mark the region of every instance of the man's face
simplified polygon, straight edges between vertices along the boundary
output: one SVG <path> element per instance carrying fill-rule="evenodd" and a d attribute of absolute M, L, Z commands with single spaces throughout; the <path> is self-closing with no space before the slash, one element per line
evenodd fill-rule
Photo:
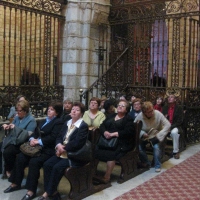
<path fill-rule="evenodd" d="M 151 107 L 145 111 L 144 114 L 147 118 L 150 118 L 154 116 L 154 111 L 153 107 Z"/>
<path fill-rule="evenodd" d="M 176 99 L 174 95 L 169 95 L 168 98 L 168 103 L 172 104 L 176 102 Z"/>
<path fill-rule="evenodd" d="M 138 112 L 139 111 L 141 110 L 141 106 L 140 102 L 135 102 L 133 105 L 134 110 Z"/>

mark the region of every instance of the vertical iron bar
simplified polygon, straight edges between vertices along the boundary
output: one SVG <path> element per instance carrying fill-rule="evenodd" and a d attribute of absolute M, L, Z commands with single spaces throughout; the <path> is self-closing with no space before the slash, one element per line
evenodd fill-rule
<path fill-rule="evenodd" d="M 4 6 L 4 26 L 3 41 L 3 75 L 4 73 L 3 78 L 3 86 L 5 86 L 6 71 L 6 65 L 5 67 L 6 57 L 6 6 Z"/>
<path fill-rule="evenodd" d="M 185 16 L 184 21 L 184 26 L 183 41 L 183 77 L 182 82 L 183 80 L 182 85 L 182 87 L 185 87 L 186 75 L 186 32 L 187 28 L 186 30 L 187 24 L 187 19 Z"/>
<path fill-rule="evenodd" d="M 190 87 L 190 75 L 191 61 L 191 39 L 189 39 L 188 52 L 188 66 L 187 73 L 185 73 L 189 75 L 188 76 L 187 87 Z M 191 23 L 192 25 L 192 18 L 190 18 L 189 21 L 190 22 L 189 25 L 189 38 L 191 38 L 192 28 Z"/>
<path fill-rule="evenodd" d="M 59 83 L 59 68 L 60 58 L 59 54 L 60 46 L 60 32 L 61 24 L 59 23 L 62 23 L 58 20 L 57 24 L 58 22 L 57 40 L 57 55 L 56 53 L 57 57 L 57 70 L 56 75 L 57 73 L 56 82 L 57 86 Z"/>
<path fill-rule="evenodd" d="M 24 59 L 24 66 L 25 64 L 24 73 L 25 71 L 24 76 L 24 85 L 26 85 L 27 75 L 27 42 L 28 44 L 27 40 L 27 36 L 28 38 L 27 33 L 27 11 L 25 11 L 25 47 L 24 52 L 25 50 L 24 54 L 25 58 Z"/>
<path fill-rule="evenodd" d="M 35 13 L 35 15 L 34 20 L 35 18 L 34 22 L 35 26 L 34 27 L 35 31 L 34 29 L 34 59 L 33 57 L 34 63 L 33 62 L 34 67 L 34 74 L 36 74 L 36 51 L 37 45 L 36 47 L 37 37 L 37 13 Z M 36 78 L 34 75 L 34 84 L 38 84 L 40 83 L 36 83 L 35 77 Z"/>
<path fill-rule="evenodd" d="M 9 16 L 9 30 L 8 45 L 8 76 L 9 74 L 8 81 L 9 86 L 11 84 L 10 80 L 11 82 L 11 20 L 12 16 L 11 18 L 12 9 L 10 6 L 9 11 L 10 11 Z"/>
<path fill-rule="evenodd" d="M 56 38 L 55 29 L 56 29 L 55 24 L 56 26 L 55 22 L 55 18 L 54 17 L 52 21 L 53 25 L 52 28 L 53 26 L 53 32 L 52 30 L 53 34 L 53 42 L 52 57 L 54 61 L 55 55 L 55 47 L 56 43 L 55 38 L 56 40 L 55 36 Z M 55 64 L 53 60 L 53 84 L 57 83 L 56 82 L 56 78 L 57 74 L 56 72 L 57 60 Z"/>
<path fill-rule="evenodd" d="M 151 70 L 150 74 L 151 73 L 150 77 L 151 75 L 151 81 L 152 79 L 151 83 L 151 86 L 153 86 L 153 79 L 154 71 L 155 57 L 155 49 L 156 51 L 155 46 L 155 37 L 156 35 L 155 30 L 155 26 L 156 20 L 152 26 L 152 33 L 153 37 L 152 46 L 152 53 L 153 51 L 152 55 Z"/>
<path fill-rule="evenodd" d="M 19 73 L 21 76 L 22 68 L 22 33 L 23 29 L 22 18 L 23 20 L 22 10 L 20 10 L 20 40 L 19 55 Z M 23 82 L 22 84 L 24 84 Z"/>
<path fill-rule="evenodd" d="M 33 84 L 32 75 L 32 51 L 31 53 L 32 49 L 32 13 L 31 11 L 29 16 L 30 20 L 30 23 L 29 28 L 30 26 L 29 32 L 30 36 L 29 34 L 29 60 L 28 73 L 29 81 L 28 79 L 29 86 L 31 83 L 31 85 Z"/>
<path fill-rule="evenodd" d="M 15 8 L 15 12 L 14 19 L 15 17 L 14 30 L 14 84 L 16 87 L 16 66 L 17 68 L 16 61 L 17 55 L 16 54 L 16 50 L 17 46 L 16 48 L 17 40 L 16 42 L 17 37 L 16 34 L 17 34 L 16 30 L 17 26 L 17 8 Z"/>

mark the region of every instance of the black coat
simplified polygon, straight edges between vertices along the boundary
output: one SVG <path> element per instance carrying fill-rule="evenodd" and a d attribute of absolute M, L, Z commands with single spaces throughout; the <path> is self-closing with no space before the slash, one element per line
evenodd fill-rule
<path fill-rule="evenodd" d="M 177 105 L 175 105 L 174 111 L 173 118 L 171 126 L 171 130 L 176 127 L 177 129 L 178 127 L 179 132 L 182 132 L 183 116 L 184 118 L 183 108 L 181 106 Z M 168 112 L 169 106 L 167 105 L 165 105 L 162 110 L 162 112 L 164 116 L 168 116 Z"/>
<path fill-rule="evenodd" d="M 127 114 L 122 120 L 122 123 L 118 124 L 115 128 L 115 130 L 110 130 L 113 129 L 112 122 L 113 122 L 112 119 L 118 114 L 113 114 L 106 118 L 100 126 L 100 131 L 103 136 L 105 131 L 113 132 L 117 131 L 119 135 L 118 140 L 118 148 L 122 149 L 121 150 L 121 151 L 126 152 L 130 151 L 134 146 L 134 140 L 133 142 L 135 132 L 134 127 L 133 120 L 131 116 Z"/>
<path fill-rule="evenodd" d="M 82 122 L 79 127 L 80 128 L 75 128 L 71 134 L 69 138 L 68 142 L 65 147 L 65 150 L 68 152 L 74 152 L 82 148 L 84 144 L 85 144 L 88 137 L 88 126 L 83 120 Z M 56 145 L 60 143 L 63 144 L 64 139 L 65 140 L 68 128 L 67 123 L 66 121 L 63 126 L 61 131 L 60 132 L 60 133 L 56 140 Z M 74 162 L 71 158 L 72 162 L 72 166 L 75 165 L 82 165 L 81 162 L 75 161 Z M 83 164 L 85 164 L 86 163 L 82 163 Z"/>
<path fill-rule="evenodd" d="M 42 153 L 44 153 L 53 156 L 51 155 L 55 155 L 55 142 L 58 135 L 63 125 L 63 121 L 59 118 L 55 117 L 55 118 L 43 127 L 42 126 L 46 123 L 46 119 L 42 120 L 40 124 L 39 123 L 39 128 L 41 135 L 41 139 L 43 144 Z M 40 132 L 36 131 L 30 136 L 32 137 L 37 138 L 39 137 L 39 133 Z"/>

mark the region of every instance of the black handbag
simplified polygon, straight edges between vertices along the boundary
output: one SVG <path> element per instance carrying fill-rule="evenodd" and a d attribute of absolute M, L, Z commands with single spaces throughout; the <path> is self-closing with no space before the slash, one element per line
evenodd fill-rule
<path fill-rule="evenodd" d="M 76 151 L 72 152 L 67 152 L 68 158 L 71 159 L 72 159 L 83 162 L 88 162 L 92 160 L 92 146 L 90 141 L 88 140 L 87 140 L 83 147 L 80 149 Z"/>
<path fill-rule="evenodd" d="M 97 144 L 100 149 L 111 150 L 115 150 L 117 148 L 118 142 L 118 137 L 113 137 L 109 139 L 107 139 L 103 136 L 101 135 L 99 139 L 98 144 Z"/>

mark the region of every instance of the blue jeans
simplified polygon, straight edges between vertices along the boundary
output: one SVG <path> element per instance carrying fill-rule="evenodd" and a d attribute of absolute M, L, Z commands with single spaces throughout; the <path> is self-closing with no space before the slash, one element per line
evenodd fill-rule
<path fill-rule="evenodd" d="M 139 145 L 139 157 L 142 163 L 144 163 L 150 166 L 151 166 L 151 163 L 148 159 L 146 152 L 146 146 L 147 142 L 145 140 L 143 143 L 142 141 Z M 155 169 L 161 168 L 161 152 L 160 150 L 159 143 L 158 143 L 154 145 L 153 148 L 153 153 L 154 159 Z"/>

